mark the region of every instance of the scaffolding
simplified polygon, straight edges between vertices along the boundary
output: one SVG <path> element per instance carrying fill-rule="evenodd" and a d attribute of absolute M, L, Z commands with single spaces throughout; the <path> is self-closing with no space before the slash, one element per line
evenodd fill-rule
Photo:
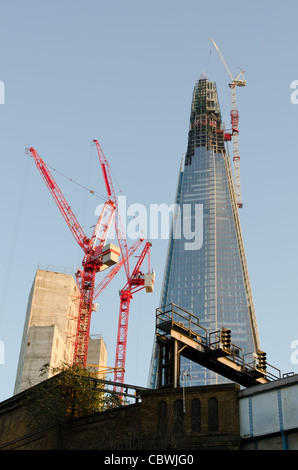
<path fill-rule="evenodd" d="M 194 89 L 192 103 L 189 132 L 188 145 L 185 161 L 185 165 L 190 165 L 195 152 L 195 147 L 206 147 L 207 150 L 214 149 L 215 153 L 224 153 L 225 149 L 225 133 L 221 126 L 221 119 L 218 101 L 216 84 L 204 78 L 197 81 Z"/>

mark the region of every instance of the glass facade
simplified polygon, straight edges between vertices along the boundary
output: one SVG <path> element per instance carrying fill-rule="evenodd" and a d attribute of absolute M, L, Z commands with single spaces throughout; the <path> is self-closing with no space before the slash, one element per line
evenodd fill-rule
<path fill-rule="evenodd" d="M 164 306 L 173 303 L 197 316 L 201 325 L 210 332 L 226 327 L 232 330 L 232 342 L 243 349 L 246 354 L 258 349 L 258 336 L 240 228 L 238 210 L 235 199 L 234 187 L 232 183 L 230 161 L 226 153 L 217 93 L 215 84 L 204 78 L 196 83 L 193 95 L 187 153 L 179 175 L 176 199 L 179 217 L 173 223 L 172 235 L 169 243 L 160 306 Z M 224 378 L 201 366 L 181 357 L 181 373 L 184 373 L 185 385 L 204 385 L 225 382 Z M 158 363 L 158 344 L 154 344 L 149 381 L 149 386 L 155 388 L 157 383 Z"/>

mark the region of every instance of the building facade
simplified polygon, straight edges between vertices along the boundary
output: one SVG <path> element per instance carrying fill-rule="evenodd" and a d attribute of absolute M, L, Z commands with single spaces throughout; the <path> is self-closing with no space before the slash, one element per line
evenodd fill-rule
<path fill-rule="evenodd" d="M 36 395 L 33 390 L 27 390 L 0 404 L 0 450 L 9 450 L 103 450 L 107 451 L 132 450 L 160 450 L 164 452 L 182 450 L 190 452 L 194 450 L 239 450 L 240 446 L 238 401 L 237 396 L 240 387 L 235 384 L 224 384 L 214 386 L 159 390 L 136 388 L 134 394 L 138 402 L 67 420 L 62 426 L 54 421 L 50 423 L 45 420 L 32 419 L 28 409 L 32 409 Z M 49 379 L 44 386 L 51 385 L 53 379 Z"/>
<path fill-rule="evenodd" d="M 15 394 L 35 385 L 45 379 L 51 377 L 53 369 L 58 368 L 66 364 L 72 364 L 74 348 L 74 341 L 77 323 L 79 302 L 79 291 L 73 276 L 64 273 L 38 269 L 29 295 L 20 353 L 14 391 Z M 104 340 L 100 337 L 94 339 L 90 338 L 87 363 L 93 366 L 93 370 L 99 370 L 98 366 L 106 367 L 107 361 L 107 352 Z M 47 363 L 45 374 L 41 376 L 41 372 Z"/>
<path fill-rule="evenodd" d="M 144 389 L 135 387 L 133 394 L 137 402 L 69 420 L 63 426 L 34 419 L 28 411 L 31 402 L 37 398 L 35 391 L 29 389 L 0 403 L 0 450 L 109 450 L 106 455 L 111 455 L 110 451 L 127 450 L 149 450 L 154 460 L 154 449 L 165 455 L 169 452 L 183 450 L 197 458 L 199 464 L 201 460 L 200 450 L 298 450 L 298 375 L 292 375 L 263 385 L 259 385 L 240 390 L 239 385 L 233 383 L 199 387 L 188 387 L 176 389 Z M 48 379 L 47 383 L 50 388 L 53 379 Z"/>
<path fill-rule="evenodd" d="M 209 333 L 217 331 L 222 327 L 230 329 L 233 343 L 243 350 L 244 354 L 252 353 L 260 348 L 258 333 L 250 284 L 242 237 L 230 159 L 225 149 L 225 132 L 223 128 L 216 85 L 205 77 L 200 77 L 194 88 L 191 110 L 187 152 L 179 174 L 176 198 L 176 208 L 166 262 L 160 305 L 164 306 L 173 303 L 198 317 L 200 323 Z M 223 379 L 209 370 L 183 359 L 181 366 L 187 385 L 204 385 L 220 383 Z M 149 381 L 149 387 L 155 388 L 157 384 L 159 345 L 154 344 Z"/>

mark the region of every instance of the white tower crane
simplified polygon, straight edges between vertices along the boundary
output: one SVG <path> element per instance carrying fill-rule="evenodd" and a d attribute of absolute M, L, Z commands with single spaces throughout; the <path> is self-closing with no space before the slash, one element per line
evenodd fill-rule
<path fill-rule="evenodd" d="M 231 115 L 231 120 L 233 139 L 233 156 L 234 168 L 235 188 L 237 204 L 238 208 L 241 208 L 243 205 L 241 199 L 240 172 L 240 161 L 238 141 L 238 136 L 239 132 L 238 127 L 239 119 L 239 115 L 236 104 L 236 86 L 240 86 L 242 87 L 246 85 L 246 80 L 244 80 L 244 71 L 242 70 L 237 77 L 233 77 L 217 45 L 211 37 L 210 40 L 213 44 L 231 80 L 229 86 L 231 89 L 232 106 Z"/>

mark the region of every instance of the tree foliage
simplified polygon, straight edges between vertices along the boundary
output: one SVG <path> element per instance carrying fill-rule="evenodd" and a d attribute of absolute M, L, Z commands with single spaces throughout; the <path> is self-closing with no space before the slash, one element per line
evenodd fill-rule
<path fill-rule="evenodd" d="M 66 365 L 60 368 L 56 368 L 52 370 L 54 376 L 50 381 L 45 381 L 38 385 L 30 395 L 31 401 L 33 408 L 33 414 L 38 421 L 55 422 L 61 424 L 72 418 L 80 417 L 113 408 L 121 405 L 120 397 L 104 389 L 104 384 L 94 378 L 91 372 L 84 368 L 77 366 L 70 366 Z M 42 373 L 49 367 L 45 365 Z"/>

